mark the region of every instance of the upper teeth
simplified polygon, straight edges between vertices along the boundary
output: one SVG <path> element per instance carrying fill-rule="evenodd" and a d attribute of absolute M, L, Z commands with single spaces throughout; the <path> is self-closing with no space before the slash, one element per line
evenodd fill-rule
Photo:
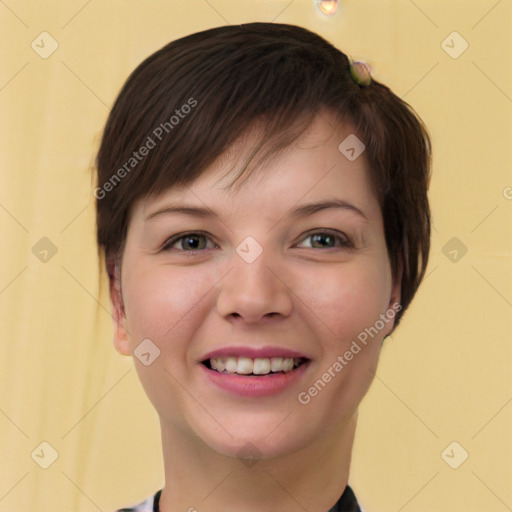
<path fill-rule="evenodd" d="M 271 372 L 287 372 L 292 370 L 296 366 L 300 364 L 301 359 L 297 358 L 285 358 L 281 357 L 263 358 L 256 358 L 238 357 L 230 356 L 210 359 L 210 367 L 220 372 L 230 373 L 247 374 L 265 375 Z"/>

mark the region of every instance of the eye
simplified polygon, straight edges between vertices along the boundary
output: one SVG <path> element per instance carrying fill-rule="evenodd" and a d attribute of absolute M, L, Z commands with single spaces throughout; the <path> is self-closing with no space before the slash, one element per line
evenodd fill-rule
<path fill-rule="evenodd" d="M 354 246 L 353 245 L 347 236 L 341 233 L 328 230 L 322 229 L 308 234 L 304 240 L 310 239 L 312 244 L 308 247 L 315 248 L 334 248 L 338 247 L 351 248 Z M 339 242 L 337 246 L 335 242 Z"/>
<path fill-rule="evenodd" d="M 200 252 L 207 248 L 208 237 L 204 234 L 197 232 L 192 232 L 188 233 L 175 235 L 166 241 L 162 249 L 165 251 L 176 250 L 182 252 Z M 178 248 L 174 248 L 172 247 L 178 244 Z"/>
<path fill-rule="evenodd" d="M 163 251 L 171 251 L 186 252 L 190 253 L 201 252 L 208 249 L 208 241 L 211 241 L 207 235 L 199 232 L 188 232 L 190 233 L 178 234 L 173 236 L 167 240 L 162 248 Z M 311 240 L 310 245 L 305 247 L 325 249 L 340 247 L 345 248 L 351 248 L 353 245 L 347 236 L 342 233 L 331 231 L 333 230 L 320 229 L 307 235 L 303 240 Z M 218 247 L 213 243 L 213 247 Z"/>

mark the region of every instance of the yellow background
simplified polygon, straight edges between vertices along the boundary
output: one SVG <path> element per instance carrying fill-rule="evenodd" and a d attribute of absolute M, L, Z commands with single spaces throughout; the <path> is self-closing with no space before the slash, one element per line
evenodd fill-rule
<path fill-rule="evenodd" d="M 511 372 L 512 283 L 511 260 L 512 203 L 511 146 L 512 129 L 511 46 L 512 6 L 510 0 L 343 0 L 335 17 L 321 16 L 312 0 L 263 1 L 193 0 L 183 1 L 8 1 L 0 2 L 1 49 L 0 84 L 0 225 L 3 248 L 0 281 L 1 354 L 0 361 L 0 510 L 7 512 L 108 511 L 143 499 L 164 485 L 158 420 L 138 381 L 131 359 L 120 356 L 113 348 L 109 299 L 99 284 L 95 240 L 91 168 L 107 113 L 127 76 L 144 58 L 171 40 L 210 27 L 256 21 L 272 21 L 302 25 L 324 36 L 354 59 L 368 61 L 376 77 L 413 105 L 429 128 L 434 143 L 434 171 L 430 193 L 434 228 L 428 275 L 401 326 L 385 344 L 377 376 L 361 407 L 350 481 L 366 512 L 474 511 L 501 512 L 512 509 L 512 399 Z M 47 469 L 42 469 L 30 455 L 45 440 L 58 452 L 58 459 Z M 470 454 L 458 469 L 452 469 L 440 455 L 455 440 Z M 46 30 L 60 46 L 45 60 L 30 45 Z M 456 59 L 444 51 L 442 42 L 455 30 L 470 46 Z M 46 236 L 58 250 L 44 257 L 37 243 Z M 460 49 L 461 40 L 451 38 L 445 43 Z M 444 246 L 456 236 L 459 248 Z M 453 461 L 460 457 L 460 451 L 449 452 Z"/>

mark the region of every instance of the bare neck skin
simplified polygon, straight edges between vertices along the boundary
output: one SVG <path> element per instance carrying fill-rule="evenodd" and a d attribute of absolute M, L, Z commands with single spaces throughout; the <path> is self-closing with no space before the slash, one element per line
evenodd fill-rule
<path fill-rule="evenodd" d="M 166 482 L 160 498 L 160 512 L 274 512 L 278 510 L 282 512 L 327 512 L 338 500 L 347 485 L 351 455 L 357 418 L 356 412 L 341 429 L 331 430 L 325 435 L 299 451 L 282 457 L 264 460 L 235 458 L 222 455 L 214 451 L 196 438 L 192 438 L 176 429 L 162 427 L 162 441 Z"/>

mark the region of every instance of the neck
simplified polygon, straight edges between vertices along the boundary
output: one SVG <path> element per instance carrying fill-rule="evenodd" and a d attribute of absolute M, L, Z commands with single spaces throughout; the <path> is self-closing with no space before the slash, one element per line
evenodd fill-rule
<path fill-rule="evenodd" d="M 327 512 L 339 499 L 347 485 L 352 447 L 354 439 L 357 413 L 342 427 L 328 431 L 309 445 L 293 453 L 278 457 L 254 460 L 223 456 L 195 438 L 184 436 L 182 432 L 161 423 L 165 476 L 165 486 L 160 497 L 160 512 L 194 512 L 204 510 L 211 512 L 273 512 L 277 510 L 284 512 L 306 511 L 311 512 Z"/>

